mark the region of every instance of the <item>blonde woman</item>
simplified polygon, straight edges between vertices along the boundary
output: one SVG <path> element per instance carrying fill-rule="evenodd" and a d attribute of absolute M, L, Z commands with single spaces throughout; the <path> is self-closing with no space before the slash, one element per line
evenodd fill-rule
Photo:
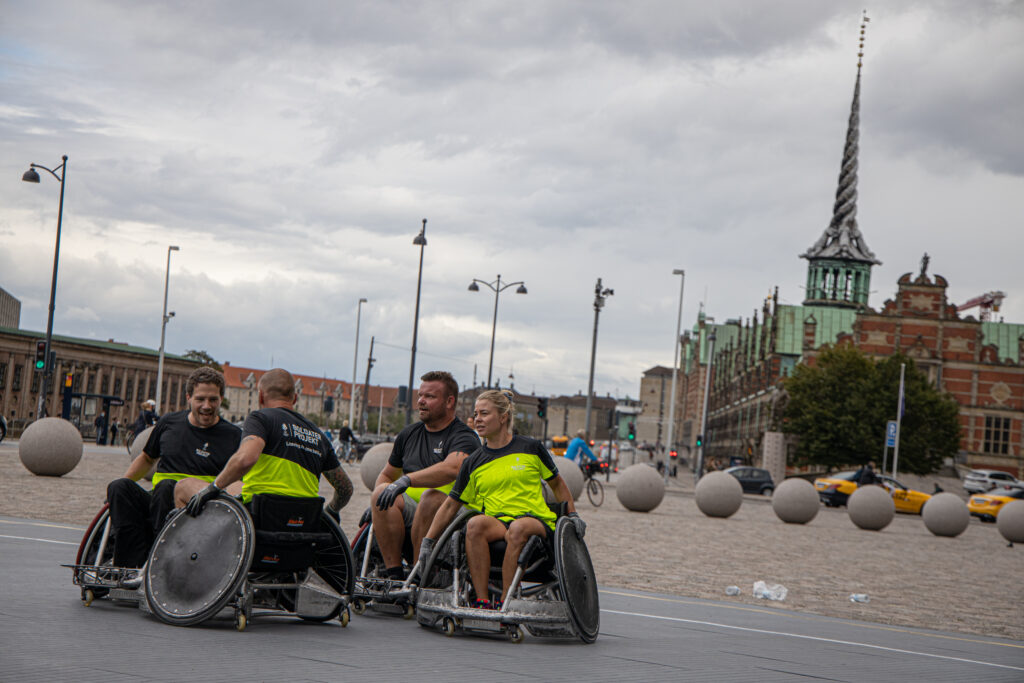
<path fill-rule="evenodd" d="M 550 454 L 538 440 L 512 433 L 513 404 L 508 394 L 494 389 L 481 393 L 475 403 L 473 426 L 485 443 L 464 461 L 448 498 L 437 513 L 421 546 L 419 557 L 429 557 L 435 541 L 456 515 L 461 505 L 465 504 L 484 512 L 469 519 L 466 526 L 466 558 L 476 598 L 473 607 L 499 609 L 506 598 L 520 552 L 532 536 L 549 537 L 554 532 L 556 517 L 543 498 L 542 481 L 547 481 L 557 500 L 565 502 L 581 539 L 586 525 L 576 514 L 571 495 Z M 504 539 L 507 545 L 502 568 L 503 587 L 500 599 L 491 602 L 487 590 L 490 565 L 489 543 Z"/>

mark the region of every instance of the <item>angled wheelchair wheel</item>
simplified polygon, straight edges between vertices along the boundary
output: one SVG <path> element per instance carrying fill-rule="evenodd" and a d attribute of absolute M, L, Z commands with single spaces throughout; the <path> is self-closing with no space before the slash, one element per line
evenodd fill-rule
<path fill-rule="evenodd" d="M 454 565 L 452 560 L 453 553 L 449 546 L 453 535 L 458 531 L 464 528 L 467 520 L 480 512 L 464 507 L 439 537 L 430 556 L 425 562 L 420 579 L 419 588 L 445 588 L 451 586 L 452 576 Z M 468 580 L 468 569 L 466 561 L 464 548 L 460 548 L 457 554 L 460 560 L 459 568 L 465 580 Z"/>
<path fill-rule="evenodd" d="M 75 565 L 113 566 L 114 542 L 113 531 L 110 527 L 109 504 L 104 504 L 87 529 L 79 546 L 75 561 Z M 82 592 L 83 602 L 88 606 L 94 598 L 106 596 L 109 592 L 109 588 L 95 587 L 84 588 Z M 98 582 L 100 577 L 91 575 L 92 569 L 87 572 L 78 574 L 78 579 L 88 583 L 90 579 Z"/>
<path fill-rule="evenodd" d="M 172 625 L 185 626 L 197 624 L 212 618 L 237 595 L 252 562 L 254 530 L 249 512 L 235 499 L 226 496 L 210 501 L 200 515 L 194 518 L 180 511 L 170 518 L 156 538 L 145 570 L 145 592 L 149 608 L 160 620 Z"/>
<path fill-rule="evenodd" d="M 318 531 L 325 531 L 331 535 L 332 541 L 328 544 L 316 547 L 312 568 L 336 591 L 342 596 L 350 597 L 354 590 L 357 569 L 349 542 L 342 529 L 331 517 L 324 513 L 321 517 Z"/>
<path fill-rule="evenodd" d="M 572 522 L 567 516 L 558 519 L 555 535 L 554 548 L 556 573 L 563 597 L 567 605 L 571 620 L 578 636 L 586 643 L 593 643 L 598 635 L 600 623 L 600 611 L 596 577 L 588 550 L 583 540 L 579 538 Z"/>

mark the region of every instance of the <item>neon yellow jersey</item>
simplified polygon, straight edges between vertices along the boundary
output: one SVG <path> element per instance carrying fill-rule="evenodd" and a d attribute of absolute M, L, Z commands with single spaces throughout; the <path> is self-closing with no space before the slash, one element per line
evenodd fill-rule
<path fill-rule="evenodd" d="M 464 461 L 449 496 L 500 520 L 508 522 L 520 517 L 533 516 L 544 522 L 549 528 L 554 529 L 556 518 L 544 499 L 541 482 L 558 476 L 558 471 L 549 453 L 538 440 L 516 435 L 504 448 L 493 449 L 483 446 Z"/>

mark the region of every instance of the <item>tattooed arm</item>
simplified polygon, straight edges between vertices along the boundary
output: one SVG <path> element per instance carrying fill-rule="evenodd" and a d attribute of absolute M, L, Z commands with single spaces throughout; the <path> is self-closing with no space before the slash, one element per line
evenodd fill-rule
<path fill-rule="evenodd" d="M 351 498 L 353 493 L 353 485 L 351 480 L 341 467 L 323 472 L 323 476 L 331 485 L 335 490 L 333 498 L 327 505 L 336 512 L 345 507 Z"/>

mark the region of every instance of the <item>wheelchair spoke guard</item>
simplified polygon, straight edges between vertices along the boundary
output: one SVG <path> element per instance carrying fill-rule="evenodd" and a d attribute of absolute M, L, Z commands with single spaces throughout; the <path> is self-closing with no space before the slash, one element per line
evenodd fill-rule
<path fill-rule="evenodd" d="M 237 593 L 247 574 L 253 555 L 253 525 L 248 512 L 236 499 L 222 497 L 209 502 L 201 514 L 194 518 L 182 512 L 174 516 L 164 527 L 154 542 L 145 575 L 146 598 L 151 611 L 165 623 L 182 626 L 198 624 L 216 615 Z"/>
<path fill-rule="evenodd" d="M 578 537 L 572 521 L 566 516 L 558 519 L 555 536 L 555 561 L 556 571 L 566 604 L 573 624 L 578 635 L 584 642 L 591 643 L 595 641 L 598 635 L 600 622 L 600 611 L 596 577 L 588 550 L 583 540 Z"/>

